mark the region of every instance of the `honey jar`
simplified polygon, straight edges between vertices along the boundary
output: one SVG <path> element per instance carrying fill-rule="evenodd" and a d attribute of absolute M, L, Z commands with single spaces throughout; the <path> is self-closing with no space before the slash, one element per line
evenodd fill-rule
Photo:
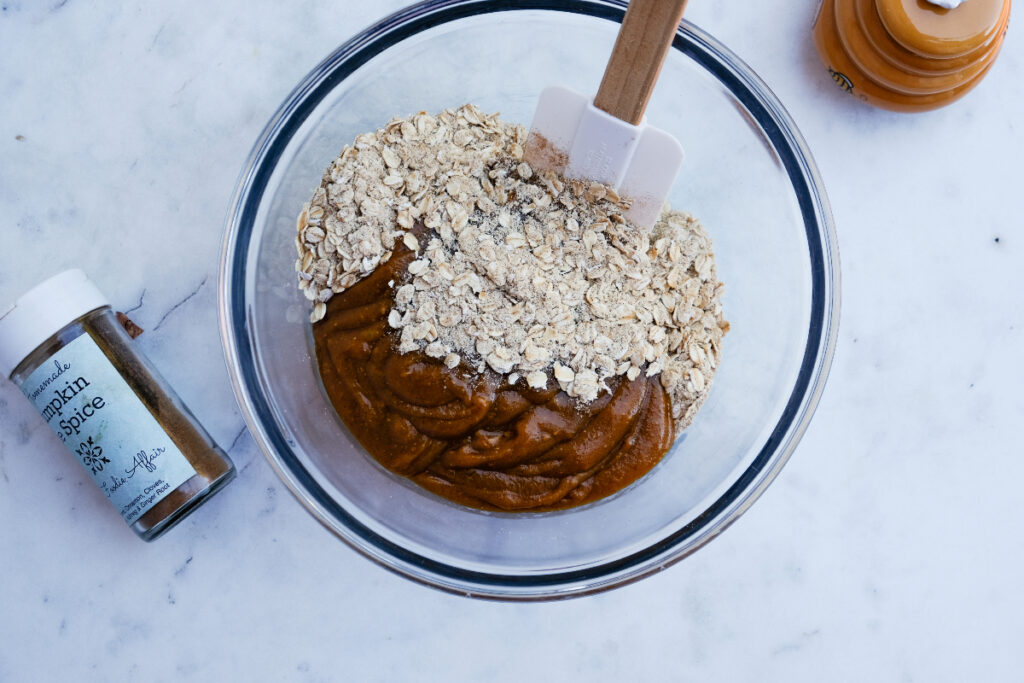
<path fill-rule="evenodd" d="M 935 109 L 957 100 L 978 84 L 995 62 L 1007 30 L 1011 0 L 822 0 L 813 30 L 816 47 L 834 82 L 853 96 L 875 106 L 895 111 L 912 112 Z"/>

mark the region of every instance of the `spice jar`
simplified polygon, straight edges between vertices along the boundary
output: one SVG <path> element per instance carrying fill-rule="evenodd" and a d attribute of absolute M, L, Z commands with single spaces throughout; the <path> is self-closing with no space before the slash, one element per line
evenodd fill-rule
<path fill-rule="evenodd" d="M 875 106 L 895 111 L 914 112 L 938 108 L 959 99 L 978 84 L 993 65 L 1003 42 L 1009 19 L 1011 0 L 823 0 L 813 30 L 815 44 L 835 83 L 848 93 Z"/>
<path fill-rule="evenodd" d="M 139 537 L 149 541 L 163 534 L 235 477 L 235 467 L 146 358 L 138 350 L 101 293 L 80 270 L 70 270 L 54 276 L 31 290 L 0 316 L 0 371 L 17 385 Z"/>

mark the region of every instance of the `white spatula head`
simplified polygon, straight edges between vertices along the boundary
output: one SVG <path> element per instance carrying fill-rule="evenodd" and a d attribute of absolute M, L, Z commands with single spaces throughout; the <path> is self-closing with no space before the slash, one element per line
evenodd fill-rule
<path fill-rule="evenodd" d="M 639 227 L 650 229 L 656 221 L 677 175 L 683 159 L 683 149 L 671 134 L 642 122 L 638 125 L 632 125 L 596 108 L 590 98 L 563 86 L 550 86 L 542 92 L 537 105 L 525 151 L 525 160 L 534 168 L 554 171 L 566 177 L 597 181 L 614 187 L 619 194 L 632 200 L 633 204 L 627 213 L 627 218 Z"/>

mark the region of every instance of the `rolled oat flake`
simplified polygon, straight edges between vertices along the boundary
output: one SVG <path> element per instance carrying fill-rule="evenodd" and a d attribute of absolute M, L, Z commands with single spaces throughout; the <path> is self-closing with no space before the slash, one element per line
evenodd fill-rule
<path fill-rule="evenodd" d="M 41 283 L 0 314 L 0 373 L 15 383 L 137 535 L 149 542 L 164 533 L 235 477 L 234 466 L 142 353 L 116 318 L 109 303 L 81 270 L 64 271 Z"/>

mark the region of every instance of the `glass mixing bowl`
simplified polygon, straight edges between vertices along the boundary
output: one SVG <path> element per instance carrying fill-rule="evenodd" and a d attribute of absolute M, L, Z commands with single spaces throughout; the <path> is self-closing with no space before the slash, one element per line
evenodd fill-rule
<path fill-rule="evenodd" d="M 397 115 L 454 108 L 468 101 L 528 126 L 539 91 L 547 84 L 564 84 L 586 93 L 596 91 L 626 6 L 615 0 L 522 1 L 445 0 L 414 5 L 372 26 L 336 50 L 301 82 L 265 127 L 241 175 L 228 218 L 220 281 L 220 314 L 225 351 L 235 392 L 250 430 L 278 475 L 315 518 L 364 556 L 417 581 L 462 594 L 503 599 L 547 599 L 600 591 L 661 570 L 707 543 L 746 510 L 780 471 L 808 424 L 823 387 L 837 335 L 839 288 L 835 234 L 824 189 L 805 143 L 778 100 L 748 67 L 703 31 L 685 24 L 678 32 L 646 115 L 680 140 L 688 155 L 669 202 L 700 217 L 714 240 L 720 277 L 726 284 L 724 310 L 733 327 L 724 342 L 724 356 L 706 405 L 659 465 L 645 477 L 614 496 L 586 506 L 549 513 L 495 513 L 466 508 L 441 499 L 384 470 L 356 442 L 329 405 L 316 370 L 307 302 L 296 287 L 295 218 L 344 144 Z"/>

